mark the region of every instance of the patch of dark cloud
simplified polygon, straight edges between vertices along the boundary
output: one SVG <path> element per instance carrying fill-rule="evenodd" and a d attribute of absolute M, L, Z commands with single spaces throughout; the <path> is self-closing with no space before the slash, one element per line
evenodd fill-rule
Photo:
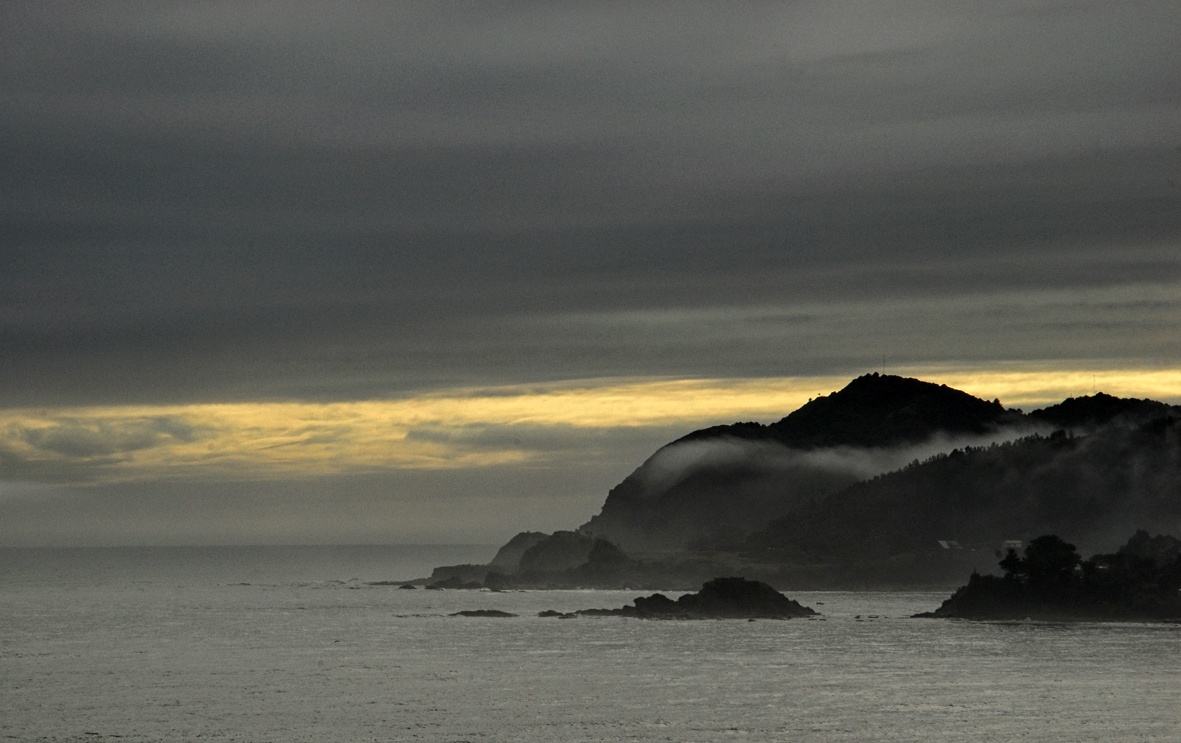
<path fill-rule="evenodd" d="M 660 309 L 649 308 L 584 310 L 572 299 L 543 314 L 524 310 L 503 315 L 475 300 L 460 313 L 440 298 L 415 307 L 364 305 L 162 317 L 153 322 L 120 320 L 52 331 L 33 326 L 0 333 L 7 364 L 0 368 L 0 398 L 10 405 L 70 404 L 274 399 L 365 399 L 454 386 L 480 386 L 612 376 L 782 376 L 786 374 L 840 374 L 877 367 L 884 353 L 893 365 L 943 364 L 950 358 L 989 365 L 1001 361 L 1045 360 L 1048 347 L 1065 358 L 1119 366 L 1121 359 L 1150 359 L 1160 365 L 1181 358 L 1175 326 L 1181 312 L 1172 284 L 1107 288 L 1101 282 L 1102 260 L 1095 263 L 1096 283 L 1082 291 L 1040 290 L 1035 283 L 1020 291 L 909 298 L 886 295 L 841 303 L 801 300 L 808 312 L 799 315 L 794 304 Z M 1007 270 L 1027 272 L 1031 267 L 1017 261 Z M 1052 282 L 1054 264 L 1039 269 Z"/>
<path fill-rule="evenodd" d="M 17 433 L 20 439 L 38 451 L 75 459 L 108 458 L 154 447 L 166 442 L 189 442 L 197 436 L 197 429 L 179 418 L 162 416 L 157 417 L 116 421 L 60 421 L 44 427 L 22 427 Z"/>
<path fill-rule="evenodd" d="M 999 167 L 957 178 L 920 173 L 897 184 L 807 194 L 788 191 L 742 204 L 727 196 L 712 206 L 719 213 L 732 212 L 725 222 L 609 229 L 426 233 L 358 226 L 302 230 L 281 226 L 240 231 L 218 227 L 185 232 L 149 224 L 134 228 L 103 222 L 55 224 L 50 220 L 11 220 L 4 226 L 5 302 L 13 319 L 30 312 L 38 323 L 55 314 L 86 322 L 87 315 L 176 312 L 186 314 L 349 313 L 352 306 L 395 312 L 410 321 L 581 309 L 721 305 L 794 299 L 865 297 L 876 292 L 919 293 L 985 290 L 1025 285 L 1067 287 L 1142 280 L 1175 280 L 1181 269 L 1169 246 L 1181 231 L 1181 214 L 1167 198 L 1165 179 L 1152 176 L 1154 153 L 1142 153 L 1123 162 L 1108 156 L 1104 187 L 1127 181 L 1118 198 L 1086 180 L 1081 165 L 1025 168 L 1006 177 Z M 732 215 L 749 211 L 745 222 Z"/>
<path fill-rule="evenodd" d="M 112 468 L 126 461 L 135 453 L 171 443 L 193 441 L 202 434 L 199 430 L 179 417 L 156 416 L 113 421 L 91 421 L 76 419 L 57 420 L 41 426 L 12 424 L 0 439 L 0 480 L 10 482 L 71 483 L 76 484 L 93 483 Z"/>
<path fill-rule="evenodd" d="M 57 24 L 40 30 L 53 40 L 21 34 L 22 25 L 10 25 L 6 38 L 11 45 L 3 58 L 11 74 L 7 90 L 14 93 L 39 94 L 51 89 L 59 96 L 96 96 L 175 100 L 218 93 L 255 89 L 276 77 L 271 61 L 261 49 L 227 43 L 208 38 L 197 40 L 151 38 L 130 33 Z"/>
<path fill-rule="evenodd" d="M 302 5 L 280 20 L 247 8 L 66 6 L 9 9 L 0 36 L 0 293 L 0 344 L 14 364 L 4 395 L 130 394 L 118 385 L 156 395 L 192 395 L 363 395 L 488 375 L 509 381 L 635 373 L 782 373 L 784 360 L 744 338 L 759 334 L 739 324 L 724 346 L 706 347 L 693 336 L 616 322 L 613 313 L 715 310 L 742 323 L 752 307 L 779 306 L 786 315 L 813 314 L 801 305 L 821 302 L 839 317 L 843 303 L 880 299 L 894 347 L 924 344 L 906 332 L 898 298 L 995 294 L 1048 288 L 1086 290 L 1181 279 L 1175 245 L 1181 234 L 1180 67 L 1172 51 L 1177 11 L 1152 2 L 1112 8 L 1027 4 L 958 10 L 905 2 L 891 6 L 690 8 L 671 13 L 611 4 L 587 8 L 494 7 L 451 9 L 346 5 L 330 14 Z M 758 339 L 792 348 L 796 373 L 861 366 L 859 345 L 832 341 L 841 323 Z M 1005 352 L 1012 358 L 1038 346 L 1060 356 L 1077 353 L 1033 327 Z M 573 319 L 573 337 L 529 333 Z M 584 333 L 578 317 L 605 315 Z"/>

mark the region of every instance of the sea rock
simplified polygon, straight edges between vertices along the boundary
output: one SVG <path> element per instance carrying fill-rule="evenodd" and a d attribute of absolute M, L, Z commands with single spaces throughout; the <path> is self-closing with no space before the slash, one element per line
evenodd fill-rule
<path fill-rule="evenodd" d="M 615 609 L 601 609 L 583 610 L 578 613 L 593 616 L 624 616 L 655 619 L 751 619 L 764 618 L 783 619 L 813 616 L 816 612 L 783 595 L 768 584 L 739 577 L 715 578 L 704 584 L 699 592 L 682 596 L 675 601 L 659 593 L 635 599 L 633 605 Z"/>
<path fill-rule="evenodd" d="M 512 613 L 499 610 L 487 609 L 482 609 L 478 610 L 464 610 L 450 614 L 449 616 L 477 617 L 486 618 L 508 618 L 517 617 L 517 614 Z"/>
<path fill-rule="evenodd" d="M 488 569 L 486 565 L 470 564 L 460 564 L 462 565 L 441 566 L 434 569 L 426 584 L 428 588 L 436 587 L 443 588 L 451 588 L 482 587 L 487 575 Z"/>

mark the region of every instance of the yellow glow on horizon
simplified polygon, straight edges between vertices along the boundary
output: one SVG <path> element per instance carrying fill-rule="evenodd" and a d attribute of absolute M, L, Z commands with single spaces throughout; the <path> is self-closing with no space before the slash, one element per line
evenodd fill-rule
<path fill-rule="evenodd" d="M 1175 369 L 1024 369 L 1020 368 L 978 371 L 926 367 L 905 375 L 938 382 L 987 400 L 999 398 L 1006 407 L 1025 407 L 1033 409 L 1060 402 L 1069 397 L 1088 396 L 1100 391 L 1118 397 L 1145 398 L 1174 403 L 1181 402 L 1181 370 Z"/>
<path fill-rule="evenodd" d="M 255 478 L 296 477 L 396 469 L 474 468 L 533 463 L 560 455 L 532 450 L 505 433 L 527 429 L 582 430 L 646 427 L 694 428 L 743 420 L 775 421 L 816 397 L 842 388 L 848 377 L 787 377 L 746 379 L 636 380 L 594 380 L 543 385 L 454 390 L 396 399 L 329 403 L 281 402 L 0 410 L 0 450 L 9 462 L 0 475 L 5 480 L 112 481 L 164 478 Z M 987 370 L 929 367 L 890 371 L 948 385 L 986 399 L 999 398 L 1007 407 L 1036 407 L 1099 390 L 1119 396 L 1181 401 L 1181 370 L 1132 370 L 1003 368 Z"/>

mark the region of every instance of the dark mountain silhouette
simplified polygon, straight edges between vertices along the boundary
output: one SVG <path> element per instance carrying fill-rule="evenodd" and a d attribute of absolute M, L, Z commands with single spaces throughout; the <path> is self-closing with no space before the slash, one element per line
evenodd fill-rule
<path fill-rule="evenodd" d="M 765 426 L 755 423 L 739 423 L 708 428 L 690 433 L 672 444 L 722 437 L 770 441 L 801 450 L 838 447 L 884 448 L 921 442 L 936 434 L 982 434 L 1024 421 L 1021 413 L 1006 410 L 999 401 L 987 402 L 955 389 L 911 378 L 873 373 L 856 378 L 840 391 L 816 398 L 777 422 Z"/>
<path fill-rule="evenodd" d="M 1031 418 L 1050 424 L 1056 428 L 1067 429 L 1077 432 L 1089 432 L 1110 424 L 1115 424 L 1128 426 L 1142 424 L 1152 420 L 1168 416 L 1181 417 L 1181 406 L 1172 406 L 1156 401 L 1145 399 L 1119 398 L 1100 392 L 1092 396 L 1069 398 L 1058 404 L 1030 413 Z"/>
<path fill-rule="evenodd" d="M 720 574 L 740 575 L 794 588 L 958 585 L 973 568 L 988 570 L 1005 541 L 1025 542 L 1037 534 L 1058 533 L 1090 551 L 1111 550 L 1122 536 L 1141 528 L 1181 533 L 1181 409 L 1153 401 L 1122 399 L 1103 394 L 1071 399 L 1028 415 L 944 386 L 905 378 L 872 374 L 857 378 L 842 390 L 814 400 L 773 424 L 741 423 L 695 431 L 661 448 L 609 493 L 600 513 L 574 532 L 518 534 L 488 566 L 467 565 L 438 568 L 429 580 L 446 586 L 480 583 L 494 587 L 684 587 Z"/>
<path fill-rule="evenodd" d="M 1034 425 L 1021 414 L 945 386 L 902 377 L 872 374 L 853 379 L 843 390 L 816 399 L 771 425 L 741 423 L 698 430 L 663 447 L 609 493 L 601 512 L 580 529 L 609 540 L 633 554 L 675 551 L 689 548 L 713 550 L 738 544 L 749 533 L 805 504 L 875 474 L 901 465 L 906 461 L 886 453 L 940 437 L 985 436 L 1016 427 L 1029 428 Z M 853 456 L 849 450 L 878 452 L 872 456 Z M 843 450 L 844 456 L 823 456 L 822 451 Z"/>

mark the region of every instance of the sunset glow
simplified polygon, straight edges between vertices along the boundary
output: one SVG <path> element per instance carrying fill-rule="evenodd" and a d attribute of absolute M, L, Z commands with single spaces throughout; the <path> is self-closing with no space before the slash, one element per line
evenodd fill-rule
<path fill-rule="evenodd" d="M 535 451 L 526 446 L 505 444 L 512 436 L 488 436 L 489 431 L 678 427 L 684 430 L 744 420 L 772 423 L 815 397 L 841 388 L 848 380 L 832 377 L 664 380 L 603 380 L 551 385 L 456 390 L 399 399 L 330 403 L 301 402 L 68 408 L 53 410 L 12 410 L 0 416 L 3 448 L 22 466 L 9 468 L 7 479 L 107 481 L 164 478 L 265 478 L 395 469 L 441 469 L 494 467 L 562 457 L 561 453 Z M 1000 398 L 1008 407 L 1036 407 L 1099 390 L 1120 396 L 1173 400 L 1181 398 L 1181 372 L 1169 370 L 997 370 L 976 372 L 926 369 L 907 372 L 989 399 Z"/>

